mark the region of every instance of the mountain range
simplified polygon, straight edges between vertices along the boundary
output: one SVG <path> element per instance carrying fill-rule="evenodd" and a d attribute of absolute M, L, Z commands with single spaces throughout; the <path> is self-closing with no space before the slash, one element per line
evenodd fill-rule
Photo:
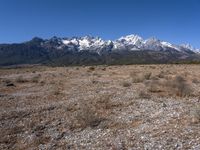
<path fill-rule="evenodd" d="M 127 35 L 129 36 L 124 36 L 114 41 L 110 40 L 104 40 L 98 37 L 87 36 L 83 37 L 77 37 L 65 38 L 53 37 L 49 39 L 44 39 L 36 37 L 29 41 L 21 43 L 7 44 L 0 44 L 0 66 L 16 65 L 23 64 L 34 64 L 53 65 L 57 66 L 80 65 L 90 65 L 105 64 L 109 65 L 118 64 L 136 64 L 159 63 L 171 63 L 192 62 L 196 62 L 200 61 L 200 54 L 198 49 L 194 49 L 189 45 L 178 45 L 167 42 L 154 38 L 150 38 L 145 40 L 137 35 Z"/>

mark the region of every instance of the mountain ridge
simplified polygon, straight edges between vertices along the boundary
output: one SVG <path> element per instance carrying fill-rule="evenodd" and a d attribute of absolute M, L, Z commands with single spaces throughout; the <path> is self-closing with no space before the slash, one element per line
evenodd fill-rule
<path fill-rule="evenodd" d="M 144 39 L 137 35 L 131 35 L 123 36 L 116 40 L 104 40 L 99 37 L 86 36 L 82 37 L 61 38 L 55 36 L 49 39 L 44 39 L 36 37 L 29 41 L 24 42 L 15 44 L 0 44 L 0 65 L 2 66 L 7 65 L 24 64 L 32 64 L 39 63 L 43 64 L 60 65 L 80 65 L 103 64 L 123 64 L 146 63 L 168 63 L 184 61 L 200 61 L 199 50 L 194 48 L 189 45 L 178 45 L 174 44 L 154 38 Z"/>

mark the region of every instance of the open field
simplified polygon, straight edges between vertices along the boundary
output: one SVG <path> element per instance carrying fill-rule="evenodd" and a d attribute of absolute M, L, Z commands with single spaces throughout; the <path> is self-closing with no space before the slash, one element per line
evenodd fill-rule
<path fill-rule="evenodd" d="M 160 149 L 189 149 L 200 150 L 200 65 L 130 65 L 128 66 L 102 66 L 80 67 L 45 67 L 41 66 L 13 69 L 0 69 L 0 149 L 4 150 L 9 149 L 76 149 L 108 149 L 115 150 L 138 149 L 147 149 L 151 150 Z"/>

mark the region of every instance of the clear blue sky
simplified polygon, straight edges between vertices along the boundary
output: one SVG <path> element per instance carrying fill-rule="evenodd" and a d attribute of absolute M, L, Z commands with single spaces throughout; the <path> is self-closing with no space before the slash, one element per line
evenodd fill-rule
<path fill-rule="evenodd" d="M 133 34 L 137 34 L 145 38 L 151 37 L 153 36 L 176 44 L 185 43 L 190 43 L 195 47 L 200 48 L 200 0 L 0 0 L 0 43 L 20 42 L 29 40 L 36 36 L 44 38 L 49 38 L 53 36 L 67 37 L 76 36 L 82 36 L 86 35 L 99 36 L 105 39 L 116 39 L 124 35 Z"/>

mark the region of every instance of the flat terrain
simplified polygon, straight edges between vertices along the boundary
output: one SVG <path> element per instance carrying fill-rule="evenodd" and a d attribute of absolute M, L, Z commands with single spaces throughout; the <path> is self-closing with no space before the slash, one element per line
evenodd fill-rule
<path fill-rule="evenodd" d="M 0 69 L 0 149 L 4 150 L 9 149 L 27 149 L 31 150 L 38 149 L 95 149 L 108 149 L 115 150 L 138 149 L 154 150 L 157 149 L 187 149 L 200 150 L 200 65 L 130 65 L 128 66 L 105 66 L 71 67 L 46 67 L 40 66 L 9 69 Z"/>

